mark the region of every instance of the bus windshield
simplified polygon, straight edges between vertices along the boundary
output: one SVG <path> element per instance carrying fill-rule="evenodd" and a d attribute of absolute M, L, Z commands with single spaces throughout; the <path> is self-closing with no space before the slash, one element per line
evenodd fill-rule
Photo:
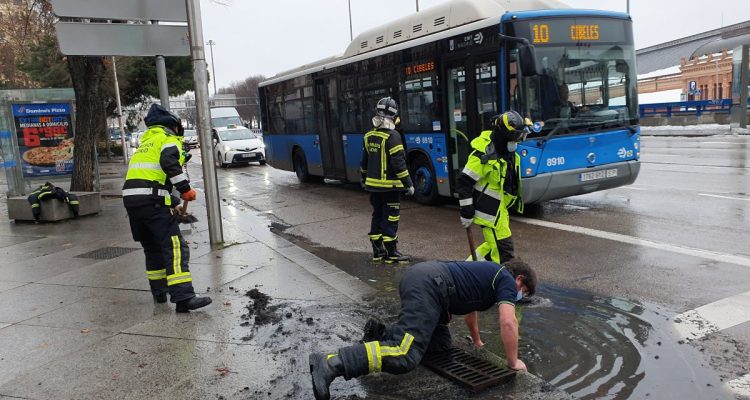
<path fill-rule="evenodd" d="M 538 75 L 522 76 L 519 69 L 517 78 L 511 82 L 513 108 L 535 121 L 544 121 L 544 126 L 540 135 L 544 136 L 554 129 L 561 134 L 629 127 L 638 123 L 637 86 L 634 50 L 629 29 L 629 21 L 602 21 L 595 19 L 558 19 L 547 21 L 526 22 L 528 33 L 535 43 Z M 540 33 L 547 35 L 539 37 Z"/>

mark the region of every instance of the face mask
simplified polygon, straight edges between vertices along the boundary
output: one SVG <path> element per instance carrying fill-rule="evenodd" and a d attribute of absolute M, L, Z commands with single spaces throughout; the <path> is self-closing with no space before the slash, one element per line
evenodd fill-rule
<path fill-rule="evenodd" d="M 523 297 L 523 292 L 519 290 L 517 293 L 516 300 L 516 302 L 520 301 L 524 296 Z"/>
<path fill-rule="evenodd" d="M 512 153 L 516 151 L 517 147 L 517 142 L 508 142 L 507 144 L 507 148 L 508 152 Z"/>

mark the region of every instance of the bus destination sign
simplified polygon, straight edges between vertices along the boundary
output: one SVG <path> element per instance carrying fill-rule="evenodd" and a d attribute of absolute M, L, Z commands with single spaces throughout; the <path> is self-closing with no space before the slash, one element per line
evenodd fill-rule
<path fill-rule="evenodd" d="M 406 76 L 409 76 L 413 74 L 418 74 L 420 73 L 434 71 L 435 69 L 435 65 L 434 61 L 428 61 L 430 62 L 421 63 L 413 65 L 406 65 L 405 70 Z"/>
<path fill-rule="evenodd" d="M 611 20 L 605 21 L 579 19 L 554 19 L 536 20 L 516 27 L 518 35 L 528 37 L 534 45 L 576 44 L 606 42 L 620 42 L 627 41 L 626 26 L 623 21 Z"/>

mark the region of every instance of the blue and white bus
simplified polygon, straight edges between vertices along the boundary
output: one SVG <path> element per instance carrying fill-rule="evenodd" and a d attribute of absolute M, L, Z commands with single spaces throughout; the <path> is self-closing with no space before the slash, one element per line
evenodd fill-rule
<path fill-rule="evenodd" d="M 470 141 L 488 128 L 491 117 L 509 108 L 545 125 L 517 147 L 522 159 L 523 201 L 529 204 L 631 184 L 638 177 L 640 153 L 636 71 L 631 19 L 626 13 L 571 9 L 554 0 L 452 0 L 357 35 L 343 55 L 331 57 L 279 74 L 261 83 L 259 90 L 267 160 L 274 167 L 295 172 L 301 181 L 326 178 L 358 182 L 363 135 L 369 129 L 377 100 L 388 95 L 398 100 L 410 171 L 417 187 L 415 197 L 421 203 L 432 203 L 440 196 L 455 196 L 455 184 L 470 151 Z"/>

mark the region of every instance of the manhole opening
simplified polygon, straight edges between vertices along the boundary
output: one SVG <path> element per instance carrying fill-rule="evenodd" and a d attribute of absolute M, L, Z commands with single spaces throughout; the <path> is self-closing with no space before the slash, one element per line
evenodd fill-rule
<path fill-rule="evenodd" d="M 456 382 L 474 391 L 478 391 L 507 382 L 515 376 L 516 371 L 505 368 L 501 368 L 485 360 L 478 358 L 459 348 L 452 348 L 450 351 L 441 353 L 426 355 L 423 360 L 423 365 L 440 375 Z"/>
<path fill-rule="evenodd" d="M 113 259 L 140 249 L 138 248 L 111 247 L 104 247 L 99 249 L 85 253 L 75 256 L 77 258 L 85 258 L 106 260 L 107 259 Z"/>

